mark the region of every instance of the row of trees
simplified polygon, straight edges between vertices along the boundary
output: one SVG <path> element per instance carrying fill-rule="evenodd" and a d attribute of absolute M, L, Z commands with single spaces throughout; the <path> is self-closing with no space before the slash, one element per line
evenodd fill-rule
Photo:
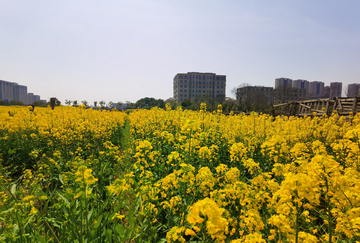
<path fill-rule="evenodd" d="M 21 101 L 17 101 L 11 100 L 13 101 L 6 102 L 2 100 L 0 100 L 0 105 L 5 106 L 27 106 Z M 51 104 L 48 102 L 40 101 L 36 101 L 31 104 L 33 106 L 42 107 L 46 107 Z M 61 103 L 60 101 L 56 100 L 55 102 L 55 106 L 59 106 Z"/>

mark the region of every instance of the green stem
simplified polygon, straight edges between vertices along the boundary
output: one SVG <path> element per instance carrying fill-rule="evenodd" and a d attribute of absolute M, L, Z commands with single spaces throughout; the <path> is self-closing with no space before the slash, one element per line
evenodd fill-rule
<path fill-rule="evenodd" d="M 296 219 L 295 226 L 295 231 L 296 229 L 295 236 L 295 243 L 298 243 L 299 226 L 299 209 L 298 202 L 295 203 L 296 209 L 296 214 L 295 218 L 296 216 L 295 221 Z M 298 194 L 297 191 L 295 191 L 296 199 L 298 198 Z"/>
<path fill-rule="evenodd" d="M 327 211 L 328 217 L 328 227 L 329 239 L 329 243 L 333 242 L 332 241 L 332 228 L 331 211 L 330 200 L 328 195 L 329 191 L 329 186 L 328 179 L 325 175 L 326 194 Z"/>

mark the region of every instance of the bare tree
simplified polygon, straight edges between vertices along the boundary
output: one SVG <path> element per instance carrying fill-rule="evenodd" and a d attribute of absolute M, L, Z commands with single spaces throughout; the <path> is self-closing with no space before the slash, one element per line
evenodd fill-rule
<path fill-rule="evenodd" d="M 99 105 L 103 108 L 105 105 L 106 104 L 104 100 L 101 100 L 99 103 Z"/>
<path fill-rule="evenodd" d="M 241 84 L 236 87 L 235 87 L 231 90 L 231 94 L 237 99 L 237 89 L 240 88 L 248 86 L 251 86 L 251 84 L 247 83 L 243 83 Z"/>
<path fill-rule="evenodd" d="M 86 108 L 88 106 L 88 102 L 85 100 L 81 101 L 81 102 Z"/>
<path fill-rule="evenodd" d="M 65 104 L 71 106 L 72 102 L 71 100 L 67 100 L 66 98 L 65 103 Z"/>

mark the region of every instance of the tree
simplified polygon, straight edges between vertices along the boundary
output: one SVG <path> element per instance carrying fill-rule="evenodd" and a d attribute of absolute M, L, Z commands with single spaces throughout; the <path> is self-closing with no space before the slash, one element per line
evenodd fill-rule
<path fill-rule="evenodd" d="M 237 89 L 240 88 L 248 86 L 251 86 L 251 84 L 247 83 L 243 83 L 241 84 L 236 87 L 235 87 L 231 90 L 231 94 L 235 97 L 236 100 L 237 98 Z"/>
<path fill-rule="evenodd" d="M 192 104 L 190 100 L 191 99 L 187 99 L 181 103 L 181 105 L 184 109 L 188 109 L 191 105 Z"/>
<path fill-rule="evenodd" d="M 158 99 L 146 97 L 139 100 L 135 103 L 135 106 L 139 108 L 144 108 L 149 109 L 153 107 L 165 108 L 165 103 L 162 99 Z"/>
<path fill-rule="evenodd" d="M 71 106 L 72 102 L 71 100 L 67 100 L 66 98 L 65 103 L 65 104 Z"/>
<path fill-rule="evenodd" d="M 73 101 L 73 106 L 76 107 L 78 106 L 78 101 L 76 100 Z"/>
<path fill-rule="evenodd" d="M 116 107 L 118 110 L 122 110 L 123 103 L 120 101 L 116 103 Z"/>
<path fill-rule="evenodd" d="M 47 107 L 48 104 L 46 102 L 42 101 L 36 101 L 31 105 L 41 107 Z"/>
<path fill-rule="evenodd" d="M 88 102 L 85 100 L 81 101 L 81 102 L 86 108 L 88 106 Z"/>
<path fill-rule="evenodd" d="M 14 105 L 21 106 L 25 106 L 25 104 L 21 101 L 10 100 L 12 101 L 8 102 L 8 105 Z"/>
<path fill-rule="evenodd" d="M 94 102 L 94 107 L 96 108 L 97 107 L 97 103 L 99 102 L 95 101 Z"/>
<path fill-rule="evenodd" d="M 113 108 L 113 104 L 115 104 L 111 101 L 109 101 L 107 106 L 110 108 Z"/>
<path fill-rule="evenodd" d="M 104 107 L 106 103 L 104 102 L 106 101 L 102 100 L 99 102 L 99 104 L 101 107 L 102 109 Z"/>

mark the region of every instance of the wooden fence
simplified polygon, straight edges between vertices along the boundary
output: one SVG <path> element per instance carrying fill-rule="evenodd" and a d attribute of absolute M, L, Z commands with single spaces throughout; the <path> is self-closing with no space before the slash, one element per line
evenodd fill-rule
<path fill-rule="evenodd" d="M 350 97 L 345 98 L 337 97 L 332 100 L 328 99 L 329 98 L 323 99 L 316 99 L 301 101 L 295 101 L 282 104 L 273 105 L 273 115 L 302 116 L 313 116 L 315 113 L 317 116 L 321 116 L 324 114 L 331 115 L 335 110 L 340 115 L 348 116 L 351 111 L 354 114 L 360 112 L 360 97 L 354 97 L 350 98 Z"/>

